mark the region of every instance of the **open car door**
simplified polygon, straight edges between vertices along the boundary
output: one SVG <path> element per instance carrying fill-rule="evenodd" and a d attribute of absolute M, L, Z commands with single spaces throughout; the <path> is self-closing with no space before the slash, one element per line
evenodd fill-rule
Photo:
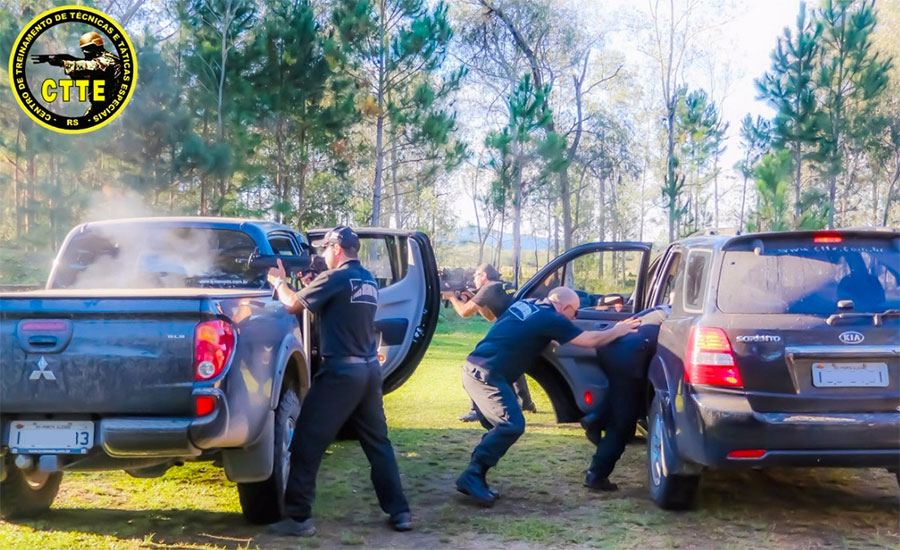
<path fill-rule="evenodd" d="M 385 394 L 401 386 L 412 374 L 421 360 L 431 340 L 438 320 L 440 300 L 440 283 L 434 254 L 429 238 L 423 232 L 373 228 L 354 228 L 361 240 L 359 255 L 362 265 L 373 274 L 379 287 L 378 306 L 374 322 L 380 334 L 378 356 L 383 372 Z M 310 242 L 322 238 L 329 229 L 316 229 L 306 232 Z"/>
<path fill-rule="evenodd" d="M 604 330 L 644 309 L 651 248 L 650 243 L 632 242 L 597 242 L 577 246 L 555 258 L 524 284 L 515 295 L 515 299 L 545 298 L 554 287 L 566 286 L 578 293 L 581 303 L 574 323 L 583 330 Z M 550 346 L 544 351 L 542 359 L 527 371 L 545 390 L 553 403 L 559 422 L 575 422 L 588 411 L 601 404 L 608 386 L 605 375 L 599 366 L 596 351 L 569 344 L 556 347 Z"/>

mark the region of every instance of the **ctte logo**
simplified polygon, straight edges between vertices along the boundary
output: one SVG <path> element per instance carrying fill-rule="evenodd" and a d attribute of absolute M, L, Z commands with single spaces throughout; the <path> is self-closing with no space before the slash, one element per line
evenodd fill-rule
<path fill-rule="evenodd" d="M 863 342 L 865 336 L 859 332 L 853 331 L 847 331 L 839 335 L 839 338 L 842 343 L 849 344 L 857 344 Z"/>

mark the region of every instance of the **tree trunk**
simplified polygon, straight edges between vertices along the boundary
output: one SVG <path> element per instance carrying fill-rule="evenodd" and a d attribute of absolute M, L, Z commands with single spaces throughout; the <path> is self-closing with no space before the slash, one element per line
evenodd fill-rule
<path fill-rule="evenodd" d="M 379 17 L 380 27 L 379 50 L 378 78 L 377 101 L 378 111 L 376 125 L 375 164 L 375 172 L 373 186 L 372 217 L 371 225 L 375 227 L 380 226 L 381 221 L 380 217 L 384 155 L 383 147 L 385 85 L 386 79 L 385 70 L 386 52 L 387 46 L 385 42 L 386 38 L 386 11 L 385 0 L 379 0 Z"/>
<path fill-rule="evenodd" d="M 20 163 L 21 126 L 17 124 L 15 147 L 15 153 L 13 187 L 15 226 L 15 231 L 16 239 L 19 240 L 22 234 L 22 211 L 20 194 L 21 190 L 19 177 L 21 169 Z"/>
<path fill-rule="evenodd" d="M 397 170 L 398 168 L 396 154 L 396 142 L 397 140 L 394 125 L 391 123 L 391 140 L 390 144 L 391 158 L 391 179 L 393 194 L 394 219 L 395 227 L 399 229 L 402 225 L 401 223 L 400 200 L 400 195 L 397 177 Z"/>
<path fill-rule="evenodd" d="M 801 216 L 800 207 L 800 196 L 802 172 L 802 145 L 799 141 L 795 143 L 795 179 L 794 183 L 795 199 L 794 209 L 795 225 L 796 226 Z"/>
<path fill-rule="evenodd" d="M 743 232 L 744 215 L 745 211 L 746 195 L 746 189 L 748 177 L 747 178 L 746 173 L 743 178 L 740 213 L 739 222 L 738 232 Z"/>
<path fill-rule="evenodd" d="M 277 221 L 283 224 L 285 220 L 283 210 L 284 206 L 288 201 L 288 193 L 286 189 L 284 174 L 284 163 L 283 140 L 283 120 L 279 116 L 275 128 L 276 152 L 275 185 L 278 199 L 281 204 L 277 214 Z"/>
<path fill-rule="evenodd" d="M 496 258 L 494 262 L 495 267 L 499 270 L 501 265 L 502 257 L 502 253 L 503 239 L 505 228 L 505 222 L 506 206 L 505 203 L 501 212 L 501 220 L 499 238 L 496 244 Z"/>
<path fill-rule="evenodd" d="M 676 183 L 675 179 L 674 160 L 674 128 L 675 102 L 675 98 L 668 98 L 667 103 L 667 127 L 668 131 L 667 154 L 667 185 L 674 187 Z M 673 196 L 668 197 L 669 201 L 668 209 L 669 211 L 669 235 L 669 243 L 675 239 L 675 227 L 677 207 L 677 196 L 673 194 Z"/>
<path fill-rule="evenodd" d="M 888 187 L 888 189 L 884 207 L 884 212 L 882 221 L 882 225 L 888 226 L 889 216 L 895 186 L 900 178 L 900 154 L 898 154 L 897 163 L 891 182 Z"/>
<path fill-rule="evenodd" d="M 521 163 L 522 152 L 520 146 L 516 144 L 517 154 L 514 169 L 513 198 L 513 254 L 514 284 L 517 289 L 519 286 L 520 266 L 521 244 L 521 232 L 522 198 L 522 168 Z"/>

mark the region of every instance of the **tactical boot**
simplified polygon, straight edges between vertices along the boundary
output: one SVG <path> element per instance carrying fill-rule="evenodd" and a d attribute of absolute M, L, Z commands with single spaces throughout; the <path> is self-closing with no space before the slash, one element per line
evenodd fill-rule
<path fill-rule="evenodd" d="M 597 491 L 611 492 L 619 490 L 617 484 L 610 482 L 608 477 L 599 478 L 599 476 L 592 470 L 588 470 L 584 482 L 584 486 L 592 490 Z"/>
<path fill-rule="evenodd" d="M 485 481 L 485 476 L 487 468 L 473 461 L 469 466 L 459 477 L 456 481 L 456 487 L 458 491 L 468 496 L 481 506 L 491 506 L 495 503 L 496 497 L 490 490 Z"/>

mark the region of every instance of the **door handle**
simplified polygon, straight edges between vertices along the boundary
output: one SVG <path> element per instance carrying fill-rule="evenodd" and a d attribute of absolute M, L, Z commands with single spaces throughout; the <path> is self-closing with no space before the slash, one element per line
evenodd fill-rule
<path fill-rule="evenodd" d="M 55 346 L 58 341 L 57 337 L 53 336 L 33 336 L 28 338 L 28 344 L 35 347 L 48 347 Z"/>
<path fill-rule="evenodd" d="M 603 330 L 607 328 L 611 325 L 611 323 L 605 322 L 598 322 L 594 323 L 594 330 Z"/>

